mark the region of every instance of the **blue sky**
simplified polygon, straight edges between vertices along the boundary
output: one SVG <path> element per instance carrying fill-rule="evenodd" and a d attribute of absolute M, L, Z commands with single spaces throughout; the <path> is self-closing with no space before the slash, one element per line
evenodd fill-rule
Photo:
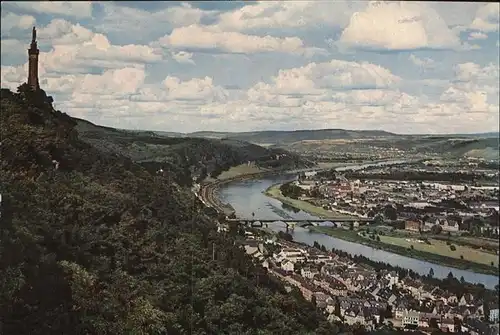
<path fill-rule="evenodd" d="M 73 116 L 87 119 L 95 123 L 123 128 L 189 132 L 200 130 L 236 131 L 335 128 L 358 129 L 380 129 L 401 133 L 453 133 L 499 131 L 499 5 L 495 3 L 373 2 L 334 1 L 238 2 L 213 1 L 209 2 L 2 2 L 1 43 L 2 86 L 14 89 L 26 80 L 27 60 L 26 50 L 30 41 L 32 26 L 37 26 L 40 52 L 40 84 L 55 100 L 56 108 Z"/>

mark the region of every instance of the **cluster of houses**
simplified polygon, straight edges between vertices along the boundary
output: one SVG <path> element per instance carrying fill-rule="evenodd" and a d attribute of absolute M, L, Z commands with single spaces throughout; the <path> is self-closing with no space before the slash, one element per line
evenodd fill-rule
<path fill-rule="evenodd" d="M 473 231 L 474 222 L 481 221 L 480 231 L 490 231 L 498 233 L 498 217 L 499 207 L 498 202 L 499 186 L 472 186 L 437 183 L 380 180 L 349 180 L 342 176 L 336 176 L 336 180 L 328 180 L 316 177 L 316 172 L 308 172 L 293 183 L 304 190 L 303 200 L 309 201 L 318 206 L 343 214 L 366 218 L 381 214 L 387 204 L 397 208 L 397 219 L 408 221 L 407 229 L 429 231 L 435 224 L 440 225 L 443 231 L 453 233 Z"/>
<path fill-rule="evenodd" d="M 437 287 L 430 286 L 418 280 L 407 277 L 401 279 L 395 271 L 383 271 L 377 272 L 363 264 L 356 264 L 351 260 L 331 253 L 321 252 L 315 249 L 273 239 L 256 238 L 252 233 L 248 233 L 248 237 L 243 244 L 244 250 L 273 275 L 281 279 L 289 292 L 295 287 L 301 292 L 305 299 L 312 301 L 327 314 L 329 321 L 341 320 L 350 324 L 360 323 L 368 329 L 374 329 L 382 324 L 390 322 L 395 328 L 407 328 L 425 330 L 437 327 L 448 332 L 466 331 L 472 334 L 489 334 L 498 333 L 499 311 L 498 304 L 488 304 L 488 309 L 485 313 L 483 301 L 469 294 L 458 297 Z M 272 247 L 276 251 L 272 253 L 266 251 Z"/>

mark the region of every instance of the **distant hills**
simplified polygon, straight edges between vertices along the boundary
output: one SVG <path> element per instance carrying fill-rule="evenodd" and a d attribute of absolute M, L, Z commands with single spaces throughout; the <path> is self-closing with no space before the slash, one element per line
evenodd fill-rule
<path fill-rule="evenodd" d="M 188 133 L 157 131 L 150 131 L 160 136 L 177 137 L 212 138 L 213 139 L 232 139 L 254 143 L 271 145 L 286 144 L 302 141 L 319 141 L 323 140 L 348 139 L 379 138 L 383 137 L 398 138 L 421 138 L 425 137 L 454 138 L 499 138 L 499 132 L 472 133 L 470 134 L 398 134 L 381 130 L 358 130 L 336 129 L 317 129 L 319 130 L 267 131 L 234 132 L 199 131 Z M 141 132 L 143 131 L 126 130 L 132 132 Z"/>
<path fill-rule="evenodd" d="M 299 141 L 318 140 L 347 139 L 382 137 L 390 137 L 399 136 L 399 135 L 384 131 L 372 130 L 355 130 L 333 129 L 323 129 L 319 130 L 306 130 L 284 131 L 259 131 L 251 132 L 229 133 L 205 132 L 197 132 L 189 134 L 189 136 L 204 137 L 225 137 L 254 143 L 271 144 L 287 144 Z"/>
<path fill-rule="evenodd" d="M 239 142 L 256 144 L 267 148 L 282 149 L 298 153 L 312 150 L 316 146 L 330 146 L 341 150 L 342 145 L 353 146 L 379 146 L 389 148 L 396 148 L 411 152 L 441 154 L 453 157 L 473 156 L 488 159 L 498 159 L 499 149 L 498 139 L 500 133 L 494 132 L 463 134 L 398 134 L 381 130 L 318 129 L 320 130 L 270 131 L 234 132 L 201 131 L 189 133 L 184 133 L 153 131 L 125 131 L 136 135 L 143 134 L 150 136 L 154 135 L 165 137 L 188 138 L 200 138 L 230 142 L 234 145 Z M 345 150 L 350 150 L 346 146 Z"/>
<path fill-rule="evenodd" d="M 151 169 L 168 169 L 176 181 L 183 184 L 188 183 L 193 175 L 219 173 L 232 167 L 246 163 L 250 161 L 263 168 L 298 168 L 309 167 L 314 164 L 304 159 L 299 155 L 288 152 L 282 148 L 267 148 L 251 143 L 237 139 L 220 137 L 198 136 L 176 133 L 118 129 L 96 125 L 86 120 L 75 118 L 77 131 L 81 139 L 104 152 L 111 154 L 118 154 L 126 157 Z"/>

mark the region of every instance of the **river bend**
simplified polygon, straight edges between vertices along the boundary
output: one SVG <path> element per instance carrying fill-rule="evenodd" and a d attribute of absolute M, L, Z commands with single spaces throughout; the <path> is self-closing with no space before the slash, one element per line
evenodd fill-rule
<path fill-rule="evenodd" d="M 362 255 L 376 261 L 380 261 L 405 268 L 411 269 L 422 275 L 427 275 L 431 267 L 434 272 L 434 277 L 443 278 L 451 271 L 456 278 L 463 276 L 466 281 L 473 283 L 480 283 L 491 289 L 499 283 L 499 278 L 491 275 L 481 274 L 431 263 L 399 255 L 367 246 L 346 241 L 322 234 L 310 232 L 306 229 L 296 226 L 293 234 L 294 240 L 311 245 L 316 241 L 329 249 L 333 248 L 345 251 L 351 254 Z M 283 183 L 292 179 L 290 176 L 282 177 L 275 176 L 257 180 L 236 181 L 222 186 L 218 191 L 218 196 L 222 202 L 228 203 L 235 209 L 237 217 L 252 218 L 253 211 L 256 218 L 265 219 L 318 219 L 318 218 L 302 211 L 293 210 L 279 201 L 262 194 L 266 189 L 275 183 Z M 277 232 L 286 230 L 285 224 L 277 222 L 269 224 L 269 228 Z"/>

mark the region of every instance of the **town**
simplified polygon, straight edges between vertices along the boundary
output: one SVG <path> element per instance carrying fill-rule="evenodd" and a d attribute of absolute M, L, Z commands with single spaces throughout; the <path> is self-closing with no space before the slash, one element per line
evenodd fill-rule
<path fill-rule="evenodd" d="M 384 213 L 384 219 L 393 225 L 415 231 L 429 231 L 438 224 L 443 231 L 453 233 L 463 233 L 494 238 L 498 237 L 498 217 L 499 205 L 498 168 L 479 160 L 468 159 L 463 161 L 442 162 L 438 161 L 429 161 L 379 168 L 366 169 L 359 171 L 349 170 L 341 172 L 330 171 L 322 172 L 307 172 L 300 175 L 285 195 L 308 202 L 316 206 L 338 213 L 362 218 L 373 217 L 380 213 Z M 471 166 L 475 168 L 472 173 Z"/>
<path fill-rule="evenodd" d="M 247 254 L 269 271 L 273 275 L 284 281 L 288 291 L 297 288 L 307 301 L 311 301 L 326 314 L 331 322 L 340 321 L 351 325 L 358 324 L 370 331 L 384 326 L 396 329 L 416 329 L 429 333 L 436 328 L 446 332 L 468 332 L 472 334 L 498 334 L 499 310 L 497 299 L 486 301 L 474 293 L 465 292 L 461 295 L 444 290 L 437 286 L 426 284 L 424 280 L 412 278 L 408 275 L 403 277 L 396 271 L 378 270 L 361 263 L 356 263 L 350 256 L 326 251 L 323 247 L 315 248 L 271 237 L 258 230 L 247 229 L 244 233 L 246 237 L 242 244 Z"/>
<path fill-rule="evenodd" d="M 499 172 L 489 162 L 475 159 L 452 161 L 427 160 L 382 167 L 302 172 L 291 182 L 272 186 L 266 194 L 298 208 L 307 203 L 318 210 L 312 213 L 328 220 L 326 213 L 359 218 L 359 221 L 323 227 L 312 227 L 308 229 L 328 229 L 336 234 L 349 232 L 366 242 L 379 243 L 374 247 L 383 248 L 383 243 L 392 238 L 405 242 L 410 257 L 416 257 L 414 251 L 422 251 L 424 256 L 428 245 L 432 244 L 437 248 L 441 243 L 447 251 L 438 256 L 448 261 L 452 257 L 458 267 L 463 262 L 483 262 L 482 267 L 498 273 L 498 243 L 492 242 L 498 235 L 498 186 L 494 186 Z M 430 334 L 437 329 L 447 332 L 466 332 L 472 334 L 499 334 L 498 284 L 494 291 L 469 289 L 463 278 L 455 279 L 451 272 L 447 280 L 458 284 L 444 287 L 432 280 L 433 270 L 426 276 L 415 275 L 404 269 L 398 270 L 370 265 L 370 261 L 359 259 L 339 250 L 330 251 L 316 243 L 314 247 L 292 242 L 293 238 L 287 233 L 280 232 L 277 236 L 265 224 L 265 228 L 240 227 L 241 244 L 247 254 L 271 274 L 284 282 L 289 292 L 295 289 L 325 313 L 331 322 L 341 322 L 362 327 L 367 330 L 386 329 L 418 330 Z M 224 234 L 231 230 L 230 224 L 222 222 L 218 230 Z M 363 218 L 374 218 L 373 223 L 366 222 Z"/>

